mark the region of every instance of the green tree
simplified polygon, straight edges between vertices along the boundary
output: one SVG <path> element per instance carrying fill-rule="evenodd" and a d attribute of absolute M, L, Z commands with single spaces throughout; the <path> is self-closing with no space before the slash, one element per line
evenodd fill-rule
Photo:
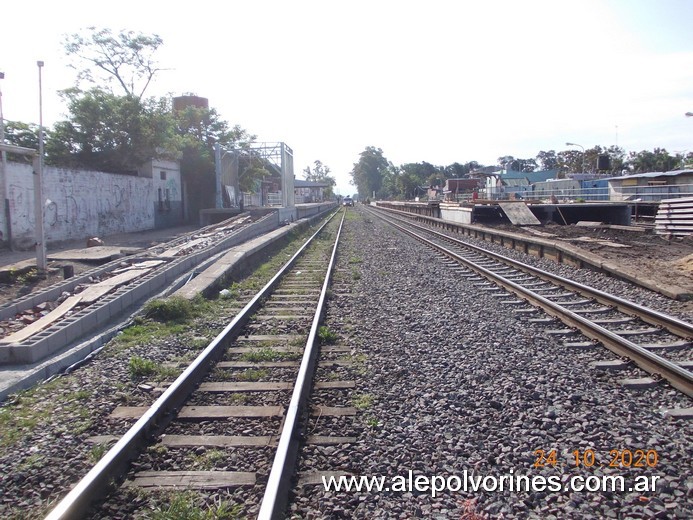
<path fill-rule="evenodd" d="M 625 166 L 625 152 L 623 149 L 616 146 L 612 146 L 608 148 L 597 145 L 589 149 L 586 149 L 584 155 L 584 167 L 585 173 L 598 173 L 598 161 L 600 156 L 607 155 L 610 161 L 610 168 L 604 173 L 615 174 L 620 174 Z"/>
<path fill-rule="evenodd" d="M 7 144 L 37 150 L 39 146 L 38 132 L 39 128 L 37 124 L 28 124 L 21 122 L 5 120 L 5 140 Z M 22 162 L 31 162 L 31 158 L 25 155 L 9 153 L 7 156 L 9 161 Z M 50 135 L 49 131 L 44 128 L 44 137 Z"/>
<path fill-rule="evenodd" d="M 114 81 L 121 87 L 125 95 L 141 99 L 157 72 L 161 71 L 153 56 L 164 41 L 156 34 L 148 35 L 131 31 L 122 31 L 115 36 L 109 29 L 100 29 L 88 27 L 85 34 L 75 33 L 64 37 L 63 46 L 66 53 L 72 60 L 71 67 L 78 70 L 78 79 L 101 85 L 103 80 L 109 84 Z M 88 63 L 89 67 L 84 67 L 84 62 Z"/>
<path fill-rule="evenodd" d="M 410 186 L 401 194 L 407 199 L 413 198 L 416 194 L 415 188 L 421 186 L 427 186 L 444 184 L 444 174 L 442 168 L 438 168 L 430 163 L 424 161 L 420 163 L 406 163 L 400 166 L 402 176 L 411 179 L 406 183 Z M 439 180 L 443 179 L 442 184 Z"/>
<path fill-rule="evenodd" d="M 535 158 L 538 165 L 541 170 L 553 170 L 559 168 L 559 158 L 554 150 L 547 151 L 540 151 Z"/>
<path fill-rule="evenodd" d="M 614 175 L 621 175 L 626 168 L 626 153 L 624 149 L 617 146 L 613 145 L 603 149 L 601 153 L 608 155 L 610 158 L 610 164 L 611 168 L 607 173 Z"/>
<path fill-rule="evenodd" d="M 331 198 L 333 195 L 333 188 L 336 184 L 336 179 L 330 175 L 331 170 L 330 170 L 329 166 L 324 165 L 320 160 L 314 160 L 314 167 L 312 171 L 309 165 L 303 171 L 305 180 L 307 181 L 325 183 L 330 184 L 324 191 L 325 198 Z"/>
<path fill-rule="evenodd" d="M 682 156 L 678 155 L 672 156 L 663 148 L 655 148 L 652 152 L 645 150 L 638 152 L 630 152 L 627 163 L 629 170 L 633 173 L 656 172 L 664 172 L 676 169 L 681 164 Z"/>
<path fill-rule="evenodd" d="M 444 168 L 444 171 L 446 179 L 453 178 L 460 178 L 468 176 L 472 172 L 477 169 L 482 165 L 475 161 L 471 161 L 464 164 L 461 164 L 456 162 Z"/>
<path fill-rule="evenodd" d="M 172 118 L 165 100 L 142 100 L 133 96 L 118 96 L 98 88 L 83 92 L 73 87 L 61 93 L 68 103 L 69 119 L 57 123 L 46 141 L 46 161 L 50 164 L 120 173 L 134 172 L 144 163 L 153 158 L 174 154 L 177 149 Z"/>
<path fill-rule="evenodd" d="M 583 168 L 583 154 L 581 150 L 574 150 L 565 150 L 558 152 L 556 156 L 558 161 L 558 178 L 564 178 L 569 173 L 574 173 L 581 172 Z"/>
<path fill-rule="evenodd" d="M 379 190 L 382 186 L 384 177 L 387 173 L 388 167 L 388 161 L 383 155 L 382 149 L 368 146 L 364 151 L 360 153 L 359 160 L 354 166 L 350 174 L 352 178 L 352 184 L 356 186 L 358 193 L 362 200 L 372 196 L 374 191 L 378 197 Z"/>

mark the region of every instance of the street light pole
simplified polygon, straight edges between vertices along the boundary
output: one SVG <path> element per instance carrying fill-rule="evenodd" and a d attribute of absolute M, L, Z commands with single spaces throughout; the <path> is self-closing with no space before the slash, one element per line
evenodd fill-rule
<path fill-rule="evenodd" d="M 581 145 L 576 143 L 566 142 L 566 146 L 577 146 L 581 148 L 582 150 L 582 173 L 586 173 L 585 170 L 585 148 Z"/>
<path fill-rule="evenodd" d="M 39 76 L 39 151 L 38 156 L 34 162 L 35 176 L 34 176 L 35 210 L 36 230 L 35 228 L 36 240 L 37 270 L 40 274 L 45 274 L 47 266 L 45 242 L 43 195 L 42 188 L 44 153 L 44 141 L 42 111 L 42 68 L 44 65 L 44 61 L 37 61 Z"/>
<path fill-rule="evenodd" d="M 2 183 L 0 183 L 0 187 L 2 191 L 0 198 L 3 201 L 7 235 L 6 239 L 10 250 L 12 250 L 11 223 L 10 220 L 9 199 L 7 177 L 7 155 L 5 150 L 0 151 L 1 159 L 1 167 Z M 5 144 L 5 127 L 2 103 L 2 92 L 0 87 L 0 144 Z M 4 72 L 0 72 L 0 80 L 4 79 L 5 75 Z"/>

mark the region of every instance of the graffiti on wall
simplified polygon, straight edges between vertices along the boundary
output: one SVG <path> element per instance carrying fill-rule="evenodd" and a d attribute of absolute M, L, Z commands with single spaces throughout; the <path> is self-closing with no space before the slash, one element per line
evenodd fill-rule
<path fill-rule="evenodd" d="M 44 170 L 43 183 L 46 242 L 83 238 L 91 236 L 105 236 L 116 233 L 152 229 L 155 223 L 155 189 L 150 178 L 109 174 L 100 172 L 61 169 L 49 167 Z M 13 238 L 33 237 L 35 226 L 33 171 L 30 165 L 8 163 L 8 193 Z M 171 198 L 179 200 L 180 193 L 174 178 L 166 184 Z"/>

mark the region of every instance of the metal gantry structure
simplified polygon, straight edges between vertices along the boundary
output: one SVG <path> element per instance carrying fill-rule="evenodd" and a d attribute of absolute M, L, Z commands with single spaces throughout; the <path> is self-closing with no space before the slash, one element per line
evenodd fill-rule
<path fill-rule="evenodd" d="M 240 179 L 243 173 L 239 171 L 239 160 L 243 155 L 252 159 L 256 158 L 274 169 L 281 179 L 282 195 L 281 205 L 285 207 L 291 207 L 295 206 L 294 193 L 294 181 L 293 150 L 283 142 L 275 142 L 273 143 L 254 143 L 238 148 L 224 149 L 217 143 L 215 150 L 216 198 L 216 208 L 223 208 L 223 193 L 226 188 L 232 206 L 238 207 L 241 195 L 240 190 Z"/>

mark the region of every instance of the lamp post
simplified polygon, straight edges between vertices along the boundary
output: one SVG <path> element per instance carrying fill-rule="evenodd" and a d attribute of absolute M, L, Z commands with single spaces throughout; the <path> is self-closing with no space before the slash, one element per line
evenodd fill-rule
<path fill-rule="evenodd" d="M 585 148 L 581 145 L 576 143 L 566 142 L 566 146 L 577 146 L 581 148 L 582 150 L 582 173 L 585 173 Z"/>
<path fill-rule="evenodd" d="M 44 149 L 43 123 L 42 114 L 42 68 L 44 65 L 44 61 L 37 61 L 39 77 L 39 145 L 38 157 L 34 161 L 35 176 L 34 177 L 35 211 L 36 229 L 35 228 L 36 240 L 37 269 L 40 274 L 45 274 L 47 266 L 45 242 L 44 217 L 42 182 L 43 175 Z"/>
<path fill-rule="evenodd" d="M 2 181 L 0 185 L 2 192 L 0 199 L 3 203 L 7 234 L 7 242 L 10 249 L 12 251 L 11 229 L 8 192 L 7 185 L 7 157 L 6 152 L 4 149 L 0 151 L 1 159 L 1 168 L 0 173 L 2 176 Z M 0 87 L 0 144 L 5 144 L 5 126 L 2 105 L 2 92 Z M 4 72 L 0 72 L 0 80 L 4 79 L 5 75 Z"/>

